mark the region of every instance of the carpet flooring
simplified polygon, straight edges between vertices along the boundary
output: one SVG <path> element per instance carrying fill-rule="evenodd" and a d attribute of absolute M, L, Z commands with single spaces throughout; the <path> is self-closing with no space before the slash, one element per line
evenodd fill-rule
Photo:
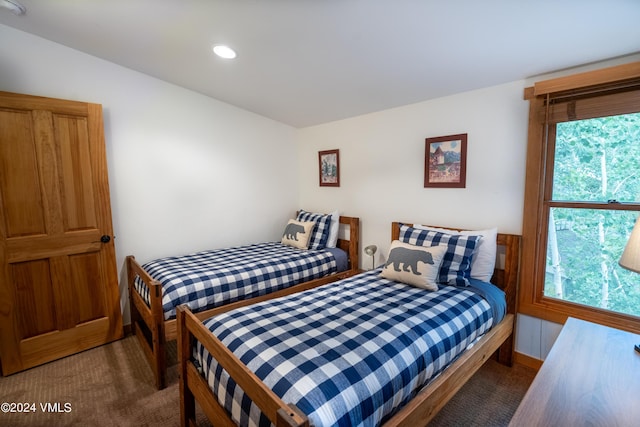
<path fill-rule="evenodd" d="M 170 343 L 168 354 L 170 366 L 167 379 L 169 387 L 159 391 L 155 389 L 152 373 L 135 336 L 130 336 L 121 340 L 12 375 L 0 378 L 0 403 L 13 403 L 13 409 L 21 412 L 5 412 L 5 404 L 0 415 L 0 426 L 99 426 L 179 426 L 179 395 L 175 343 Z M 535 371 L 519 365 L 509 368 L 490 360 L 479 371 L 443 409 L 429 426 L 506 426 L 535 375 Z M 198 423 L 203 426 L 211 425 L 198 409 Z"/>

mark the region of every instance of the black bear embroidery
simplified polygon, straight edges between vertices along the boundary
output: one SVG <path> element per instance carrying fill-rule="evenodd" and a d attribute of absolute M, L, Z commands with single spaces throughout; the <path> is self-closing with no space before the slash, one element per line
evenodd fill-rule
<path fill-rule="evenodd" d="M 417 264 L 420 261 L 426 264 L 434 264 L 431 253 L 420 250 L 415 250 L 402 247 L 396 247 L 391 250 L 387 261 L 384 267 L 386 267 L 392 264 L 395 271 L 400 273 L 400 264 L 404 264 L 402 271 L 409 272 L 410 269 L 413 275 L 422 275 L 418 270 Z"/>
<path fill-rule="evenodd" d="M 298 241 L 297 234 L 300 233 L 305 234 L 304 227 L 300 225 L 291 223 L 286 226 L 283 236 L 284 237 L 289 240 L 293 240 Z"/>

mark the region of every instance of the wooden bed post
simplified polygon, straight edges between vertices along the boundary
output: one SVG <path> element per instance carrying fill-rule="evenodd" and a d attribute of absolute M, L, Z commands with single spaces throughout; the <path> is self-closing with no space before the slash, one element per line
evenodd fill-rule
<path fill-rule="evenodd" d="M 135 257 L 131 255 L 126 257 L 125 263 L 127 270 L 127 276 L 129 296 L 130 319 L 132 327 L 131 329 L 133 334 L 136 334 L 135 325 L 140 321 L 140 316 L 136 307 L 134 303 L 134 294 L 135 290 L 132 284 L 135 279 L 135 274 L 132 267 Z"/>
<path fill-rule="evenodd" d="M 349 257 L 351 261 L 351 270 L 358 270 L 359 268 L 359 219 L 357 218 L 350 218 L 349 224 L 350 230 L 350 238 L 349 253 Z"/>
<path fill-rule="evenodd" d="M 133 256 L 126 256 L 126 262 L 132 332 L 137 336 L 139 341 L 152 369 L 157 388 L 162 390 L 166 385 L 166 371 L 165 332 L 164 315 L 162 307 L 162 286 L 156 281 L 151 279 L 137 263 Z M 150 308 L 146 310 L 147 305 L 135 289 L 134 283 L 136 276 L 145 276 L 143 280 L 147 286 L 149 291 Z M 151 342 L 148 342 L 148 338 L 142 328 L 143 323 L 146 327 L 147 332 L 151 334 Z"/>
<path fill-rule="evenodd" d="M 517 235 L 506 234 L 498 235 L 498 245 L 505 246 L 505 264 L 504 269 L 500 272 L 504 276 L 501 278 L 503 290 L 506 296 L 507 312 L 514 314 L 514 332 L 515 326 L 517 309 L 520 256 L 520 249 L 521 237 Z M 515 346 L 514 333 L 499 347 L 497 358 L 499 363 L 509 366 L 513 365 L 514 344 Z M 494 275 L 498 273 L 497 269 Z"/>
<path fill-rule="evenodd" d="M 353 273 L 357 273 L 359 270 L 359 217 L 347 217 L 341 216 L 339 222 L 343 225 L 349 226 L 349 240 L 339 239 L 338 238 L 337 247 L 348 253 L 348 262 L 349 270 Z"/>
<path fill-rule="evenodd" d="M 191 341 L 191 335 L 186 327 L 185 318 L 185 309 L 182 305 L 177 308 L 177 323 L 178 337 L 177 344 L 179 368 L 179 387 L 180 395 L 184 397 L 180 401 L 180 412 L 181 426 L 185 427 L 190 425 L 191 420 L 195 423 L 195 400 L 193 395 L 186 383 L 188 362 L 190 358 Z"/>
<path fill-rule="evenodd" d="M 391 227 L 391 237 L 392 241 L 397 240 L 399 239 L 400 225 L 402 223 L 396 222 L 392 222 Z M 413 224 L 405 224 L 410 226 Z"/>
<path fill-rule="evenodd" d="M 156 281 L 153 281 L 149 290 L 150 294 L 151 311 L 153 320 L 151 327 L 154 362 L 155 367 L 154 372 L 157 388 L 162 389 L 166 387 L 166 374 L 167 366 L 165 346 L 166 343 L 165 334 L 164 314 L 162 304 L 162 285 Z"/>

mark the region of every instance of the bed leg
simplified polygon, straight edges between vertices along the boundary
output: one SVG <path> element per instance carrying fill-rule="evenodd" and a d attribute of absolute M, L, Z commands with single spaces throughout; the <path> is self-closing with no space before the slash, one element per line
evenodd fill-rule
<path fill-rule="evenodd" d="M 498 350 L 498 361 L 499 363 L 509 367 L 513 366 L 513 336 L 510 336 Z"/>
<path fill-rule="evenodd" d="M 180 403 L 180 412 L 181 426 L 185 427 L 195 423 L 195 399 L 187 384 L 187 365 L 190 355 L 190 338 L 189 333 L 186 327 L 184 311 L 183 307 L 178 307 L 177 314 L 177 328 L 178 336 L 177 340 L 178 345 L 179 379 Z"/>
<path fill-rule="evenodd" d="M 135 305 L 133 301 L 133 292 L 135 292 L 134 284 L 135 276 L 131 264 L 135 258 L 130 255 L 126 257 L 127 279 L 128 285 L 129 299 L 130 317 L 132 333 L 135 335 L 136 331 L 135 325 L 139 322 L 139 314 Z"/>
<path fill-rule="evenodd" d="M 166 357 L 166 353 L 164 341 L 163 332 L 159 332 L 157 340 L 162 340 L 163 342 L 156 345 L 154 345 L 154 350 L 156 366 L 155 378 L 156 382 L 156 386 L 158 390 L 164 389 L 166 386 L 166 372 L 167 368 Z"/>
<path fill-rule="evenodd" d="M 515 324 L 515 314 L 514 319 L 512 325 L 512 332 L 505 340 L 502 344 L 496 351 L 493 356 L 493 359 L 499 363 L 506 366 L 511 367 L 513 366 L 514 354 L 515 349 L 514 348 Z"/>
<path fill-rule="evenodd" d="M 162 308 L 162 288 L 160 284 L 154 281 L 150 290 L 150 294 L 152 318 L 153 323 L 152 328 L 153 353 L 155 361 L 155 372 L 156 386 L 159 390 L 166 388 L 166 373 L 167 369 L 166 350 L 166 343 L 164 325 L 164 314 Z"/>

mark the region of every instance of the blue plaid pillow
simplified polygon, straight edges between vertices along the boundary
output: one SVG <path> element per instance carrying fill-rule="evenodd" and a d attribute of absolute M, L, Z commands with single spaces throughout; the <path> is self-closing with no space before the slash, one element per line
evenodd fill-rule
<path fill-rule="evenodd" d="M 441 284 L 445 284 L 461 286 L 468 286 L 470 275 L 472 258 L 476 247 L 482 236 L 466 235 L 453 235 L 430 230 L 418 229 L 401 224 L 400 229 L 399 241 L 419 246 L 426 246 L 447 245 L 447 250 L 443 258 L 438 275 L 437 282 Z"/>
<path fill-rule="evenodd" d="M 328 240 L 331 221 L 331 214 L 326 214 L 312 213 L 300 210 L 296 218 L 298 221 L 307 222 L 312 221 L 316 223 L 312 231 L 308 248 L 311 249 L 325 249 Z"/>

